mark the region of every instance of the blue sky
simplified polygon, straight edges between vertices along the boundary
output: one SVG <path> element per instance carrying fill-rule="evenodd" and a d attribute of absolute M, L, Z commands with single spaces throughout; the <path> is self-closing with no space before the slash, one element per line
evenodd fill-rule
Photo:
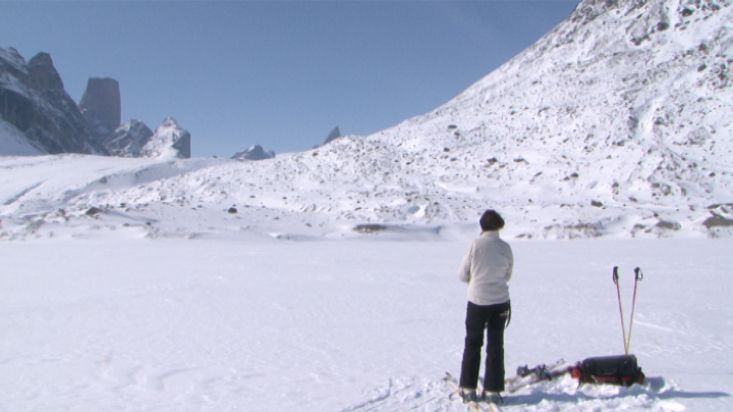
<path fill-rule="evenodd" d="M 368 135 L 438 107 L 527 47 L 571 14 L 578 0 L 424 1 L 175 2 L 109 1 L 87 2 L 0 2 L 0 47 L 15 47 L 27 60 L 41 50 L 50 53 L 71 97 L 79 102 L 89 77 L 113 77 L 121 83 L 123 121 L 134 117 L 154 129 L 166 116 L 173 116 L 192 133 L 193 156 L 229 156 L 256 143 L 279 153 L 306 150 L 323 141 L 331 129 L 338 125 L 344 134 Z"/>

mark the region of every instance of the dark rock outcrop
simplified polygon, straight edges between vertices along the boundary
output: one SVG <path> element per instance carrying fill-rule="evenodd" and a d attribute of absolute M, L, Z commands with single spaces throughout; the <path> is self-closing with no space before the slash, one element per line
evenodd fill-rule
<path fill-rule="evenodd" d="M 83 96 L 79 104 L 79 108 L 91 127 L 93 133 L 97 136 L 107 136 L 114 132 L 121 124 L 121 101 L 119 84 L 116 79 L 108 78 L 89 78 L 87 86 Z"/>

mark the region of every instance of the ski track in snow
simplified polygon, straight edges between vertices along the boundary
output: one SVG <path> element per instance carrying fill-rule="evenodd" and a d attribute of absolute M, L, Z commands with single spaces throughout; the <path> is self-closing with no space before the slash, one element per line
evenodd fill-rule
<path fill-rule="evenodd" d="M 40 182 L 33 184 L 26 187 L 16 194 L 7 199 L 2 205 L 7 206 L 19 200 L 25 196 L 28 193 L 34 190 L 43 184 L 43 182 Z"/>
<path fill-rule="evenodd" d="M 303 411 L 464 411 L 466 406 L 448 398 L 449 390 L 442 378 L 446 369 L 457 375 L 462 351 L 465 289 L 454 273 L 470 239 L 381 241 L 374 235 L 369 239 L 342 241 L 231 240 L 224 237 L 198 240 L 130 240 L 123 237 L 73 241 L 49 240 L 4 243 L 0 249 L 0 329 L 6 331 L 0 343 L 0 411 L 228 411 L 293 409 Z M 573 363 L 587 357 L 618 354 L 623 350 L 611 268 L 620 265 L 622 293 L 628 316 L 634 265 L 642 267 L 646 275 L 639 287 L 632 348 L 649 379 L 645 385 L 626 388 L 581 385 L 569 377 L 539 384 L 508 395 L 503 411 L 724 411 L 733 408 L 732 392 L 733 312 L 728 299 L 731 240 L 598 240 L 565 242 L 513 241 L 517 263 L 511 288 L 514 316 L 505 341 L 508 376 L 520 365 L 546 363 L 562 358 Z"/>

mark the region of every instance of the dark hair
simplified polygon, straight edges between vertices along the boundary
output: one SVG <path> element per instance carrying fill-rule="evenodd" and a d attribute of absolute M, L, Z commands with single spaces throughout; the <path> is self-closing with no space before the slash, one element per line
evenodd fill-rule
<path fill-rule="evenodd" d="M 482 231 L 495 231 L 503 228 L 505 223 L 503 219 L 496 211 L 492 210 L 486 210 L 481 217 L 479 222 L 482 229 Z"/>

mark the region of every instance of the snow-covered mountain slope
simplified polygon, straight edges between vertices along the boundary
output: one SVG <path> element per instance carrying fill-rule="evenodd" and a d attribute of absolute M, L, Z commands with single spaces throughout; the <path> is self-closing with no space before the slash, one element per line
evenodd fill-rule
<path fill-rule="evenodd" d="M 42 153 L 30 144 L 23 133 L 21 132 L 13 125 L 0 118 L 0 146 L 4 155 L 37 155 Z"/>
<path fill-rule="evenodd" d="M 539 42 L 432 113 L 408 121 L 372 137 L 399 148 L 424 167 L 437 160 L 440 178 L 477 190 L 485 188 L 496 195 L 504 205 L 553 207 L 560 205 L 588 207 L 591 201 L 605 209 L 648 210 L 639 217 L 652 217 L 655 213 L 666 219 L 694 222 L 701 208 L 733 200 L 733 140 L 733 99 L 731 73 L 733 54 L 733 9 L 730 1 L 649 1 L 583 1 L 572 15 Z M 593 213 L 602 219 L 604 210 Z"/>
<path fill-rule="evenodd" d="M 586 1 L 564 22 L 537 43 L 436 110 L 366 138 L 344 137 L 311 151 L 281 155 L 261 162 L 205 161 L 155 163 L 165 178 L 137 180 L 138 168 L 152 161 L 111 163 L 126 170 L 79 176 L 74 186 L 95 189 L 58 193 L 39 189 L 43 179 L 0 192 L 0 216 L 5 221 L 5 237 L 25 236 L 59 209 L 82 215 L 93 206 L 110 212 L 95 216 L 97 227 L 135 226 L 138 218 L 146 222 L 143 232 L 157 236 L 168 234 L 192 236 L 216 231 L 241 233 L 256 230 L 288 237 L 345 235 L 354 228 L 363 232 L 388 232 L 396 236 L 410 229 L 431 237 L 457 229 L 475 230 L 478 217 L 485 208 L 496 208 L 507 217 L 507 236 L 527 238 L 702 236 L 729 236 L 733 230 L 733 162 L 730 155 L 733 148 L 733 101 L 730 67 L 733 53 L 733 7 L 730 0 Z M 55 170 L 38 161 L 35 167 L 19 167 L 17 159 L 0 160 L 0 167 L 23 181 L 26 173 L 39 176 Z M 51 159 L 72 168 L 79 157 Z M 43 198 L 47 207 L 35 207 L 32 200 Z"/>

